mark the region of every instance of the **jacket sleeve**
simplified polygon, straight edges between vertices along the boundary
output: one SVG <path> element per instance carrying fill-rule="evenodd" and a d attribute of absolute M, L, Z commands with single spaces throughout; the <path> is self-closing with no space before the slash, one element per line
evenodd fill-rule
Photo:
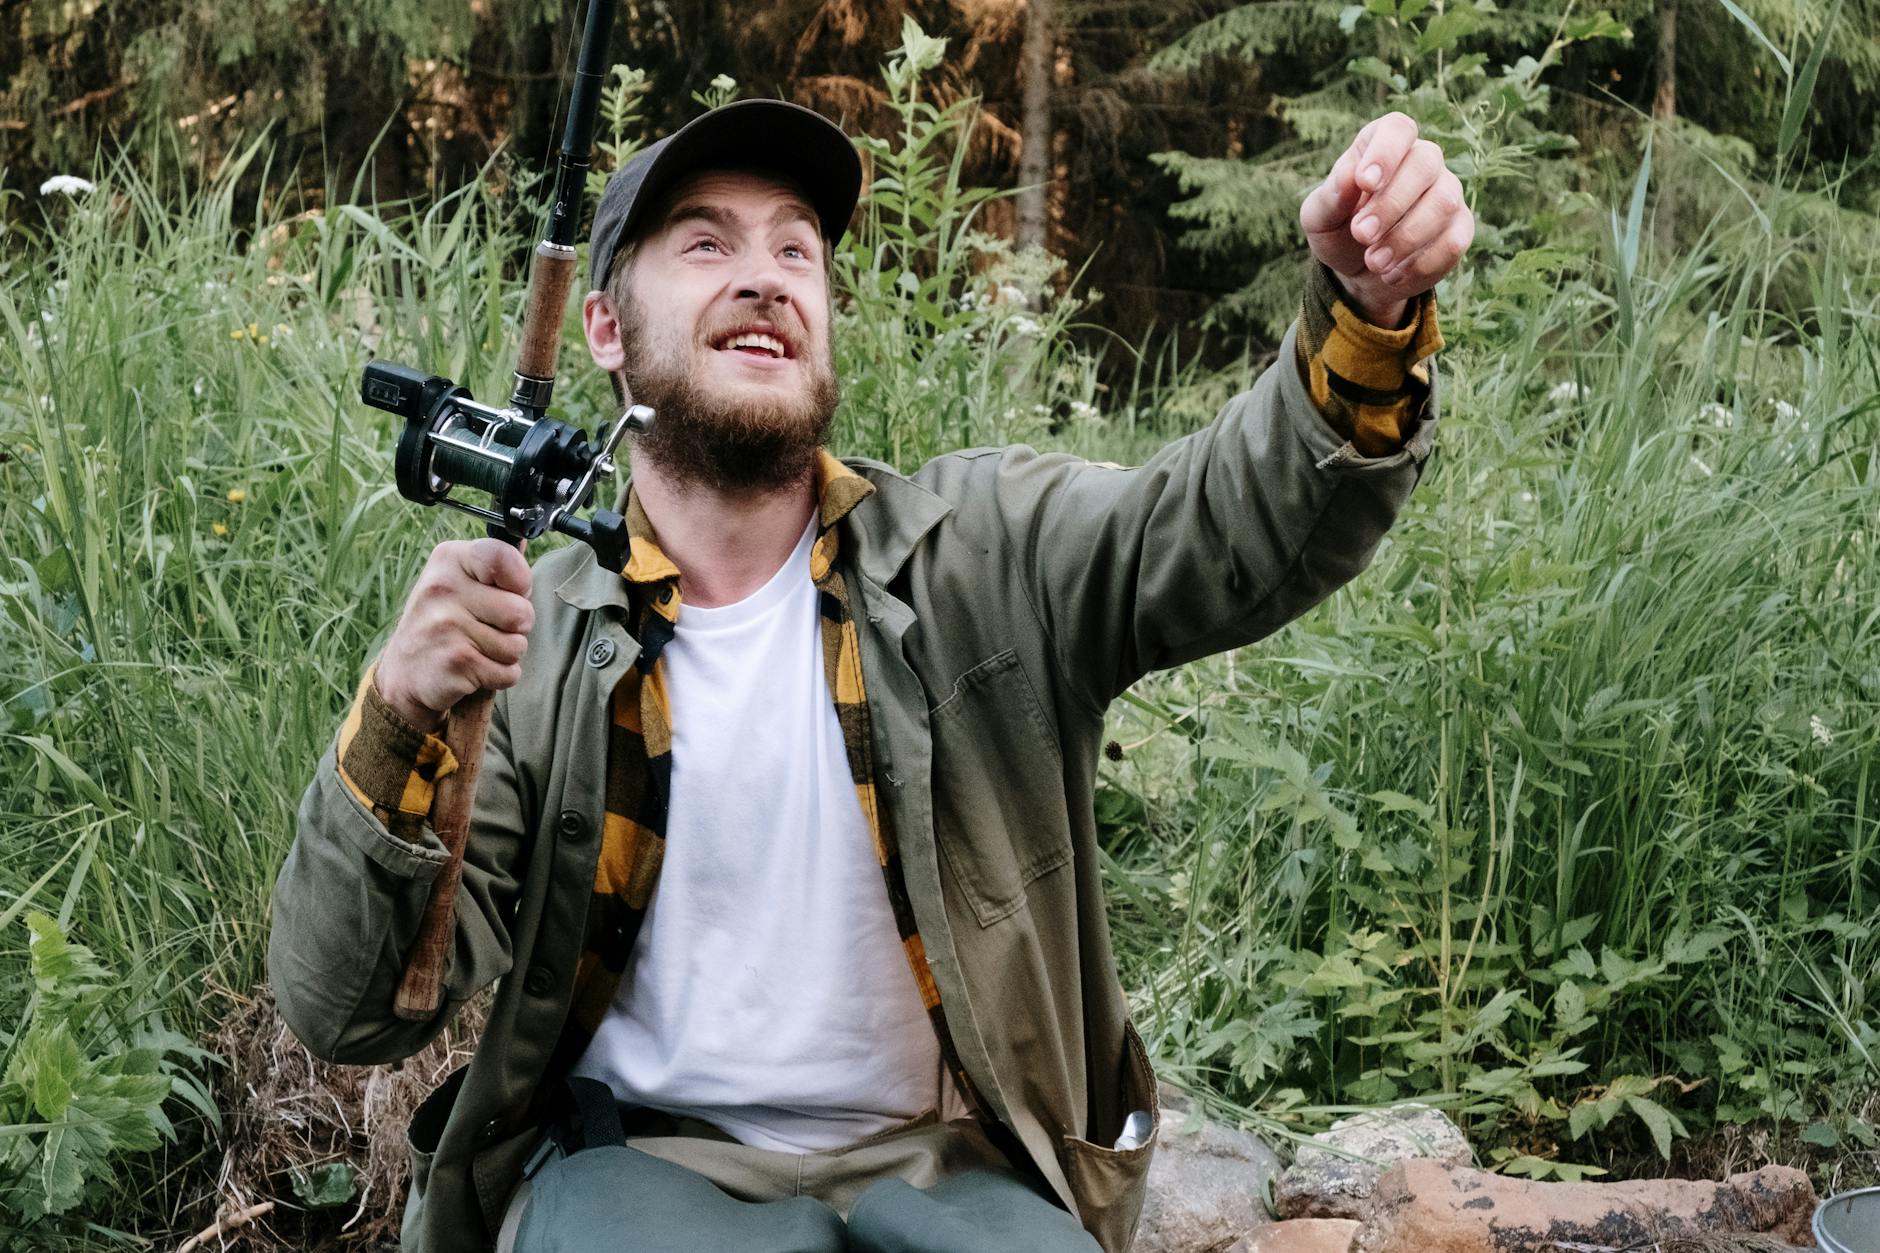
<path fill-rule="evenodd" d="M 511 943 L 506 921 L 514 907 L 523 825 L 506 715 L 508 694 L 499 694 L 494 705 L 456 907 L 456 930 L 439 1013 L 427 1022 L 407 1022 L 393 1014 L 392 1004 L 446 850 L 427 824 L 433 786 L 456 767 L 442 741 L 405 726 L 377 694 L 369 670 L 351 710 L 321 761 L 300 805 L 297 835 L 275 884 L 268 970 L 281 1016 L 311 1052 L 332 1062 L 377 1063 L 409 1056 L 431 1042 L 466 999 L 510 969 Z"/>
<path fill-rule="evenodd" d="M 965 480 L 942 491 L 1016 563 L 1014 579 L 1045 632 L 1066 685 L 1099 711 L 1143 674 L 1260 639 L 1308 610 L 1365 568 L 1417 482 L 1435 436 L 1435 378 L 1427 365 L 1395 451 L 1368 457 L 1315 406 L 1302 373 L 1296 322 L 1274 362 L 1247 391 L 1230 400 L 1210 425 L 1163 448 L 1143 466 L 1126 470 L 1023 447 L 963 455 Z"/>

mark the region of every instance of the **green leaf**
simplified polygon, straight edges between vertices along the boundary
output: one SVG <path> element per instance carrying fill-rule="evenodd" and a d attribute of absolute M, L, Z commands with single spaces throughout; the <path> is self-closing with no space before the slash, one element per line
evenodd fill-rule
<path fill-rule="evenodd" d="M 1587 1130 L 1597 1127 L 1604 1127 L 1609 1119 L 1601 1115 L 1597 1102 L 1583 1101 L 1573 1106 L 1569 1114 L 1569 1137 L 1576 1140 L 1583 1136 Z"/>
<path fill-rule="evenodd" d="M 1439 14 L 1424 27 L 1416 40 L 1416 52 L 1423 55 L 1452 48 L 1463 38 L 1480 28 L 1484 19 L 1477 10 L 1467 7 L 1457 7 Z"/>
<path fill-rule="evenodd" d="M 78 1046 L 66 1024 L 60 1023 L 47 1029 L 36 1025 L 19 1051 L 20 1075 L 37 1115 L 49 1123 L 65 1119 L 81 1072 L 82 1064 Z"/>
<path fill-rule="evenodd" d="M 1631 29 L 1615 19 L 1609 11 L 1601 9 L 1590 15 L 1569 21 L 1563 29 L 1562 35 L 1565 42 L 1572 43 L 1601 38 L 1615 38 L 1629 43 L 1632 36 Z"/>
<path fill-rule="evenodd" d="M 1571 1032 L 1587 1024 L 1587 1008 L 1585 994 L 1577 983 L 1569 980 L 1560 986 L 1554 997 L 1555 1020 L 1557 1028 L 1564 1032 Z"/>
<path fill-rule="evenodd" d="M 1833 1126 L 1823 1121 L 1817 1120 L 1809 1124 L 1800 1134 L 1800 1139 L 1804 1142 L 1827 1149 L 1834 1149 L 1840 1145 L 1842 1137 Z"/>
<path fill-rule="evenodd" d="M 1841 7 L 1837 0 L 1826 19 L 1800 75 L 1792 79 L 1778 138 L 1778 156 L 1786 159 L 1799 136 L 1811 104 L 1820 67 Z"/>
<path fill-rule="evenodd" d="M 1643 1096 L 1631 1096 L 1626 1099 L 1627 1106 L 1645 1123 L 1651 1134 L 1655 1145 L 1663 1158 L 1669 1160 L 1675 1119 L 1670 1113 L 1657 1103 Z"/>
<path fill-rule="evenodd" d="M 1720 4 L 1761 43 L 1775 58 L 1780 65 L 1785 75 L 1793 76 L 1793 71 L 1790 61 L 1784 54 L 1768 37 L 1757 23 L 1733 0 L 1719 0 Z"/>
<path fill-rule="evenodd" d="M 309 1209 L 329 1208 L 345 1204 L 353 1199 L 357 1190 L 358 1171 L 350 1163 L 333 1161 L 308 1171 L 295 1170 L 291 1176 L 293 1190 Z"/>

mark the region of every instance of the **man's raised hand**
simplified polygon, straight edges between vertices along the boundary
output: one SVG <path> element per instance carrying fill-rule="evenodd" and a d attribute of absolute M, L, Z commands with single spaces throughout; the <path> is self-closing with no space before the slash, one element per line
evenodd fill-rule
<path fill-rule="evenodd" d="M 1334 165 L 1327 179 L 1302 204 L 1300 219 L 1313 255 L 1332 270 L 1360 313 L 1375 324 L 1394 327 L 1402 321 L 1407 302 L 1434 287 L 1455 266 L 1474 237 L 1474 220 L 1456 176 L 1445 167 L 1441 150 L 1434 142 L 1419 138 L 1415 122 L 1403 113 L 1392 113 L 1368 123 Z"/>
<path fill-rule="evenodd" d="M 495 691 L 514 686 L 521 678 L 521 662 L 534 621 L 534 608 L 528 597 L 533 574 L 519 549 L 501 541 L 489 538 L 472 541 L 450 541 L 437 545 L 417 579 L 399 622 L 378 661 L 375 679 L 380 695 L 407 723 L 430 732 L 459 700 L 479 690 Z"/>

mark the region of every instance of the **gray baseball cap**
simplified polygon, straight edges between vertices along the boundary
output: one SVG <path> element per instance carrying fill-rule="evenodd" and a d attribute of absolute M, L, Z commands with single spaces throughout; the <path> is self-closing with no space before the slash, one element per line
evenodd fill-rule
<path fill-rule="evenodd" d="M 833 245 L 846 229 L 861 189 L 862 166 L 853 142 L 834 123 L 808 108 L 777 100 L 752 99 L 734 102 L 710 111 L 634 155 L 609 179 L 593 219 L 590 267 L 591 289 L 603 289 L 621 244 L 636 237 L 647 216 L 683 177 L 707 169 L 744 168 L 772 171 L 795 181 L 805 192 L 817 214 L 823 236 Z"/>

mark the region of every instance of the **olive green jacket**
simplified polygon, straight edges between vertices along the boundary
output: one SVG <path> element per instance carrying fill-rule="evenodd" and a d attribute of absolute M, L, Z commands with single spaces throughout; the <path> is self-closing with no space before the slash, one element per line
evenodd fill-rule
<path fill-rule="evenodd" d="M 1298 616 L 1364 568 L 1417 481 L 1434 432 L 1428 405 L 1401 452 L 1365 459 L 1326 423 L 1305 391 L 1290 334 L 1275 365 L 1204 430 L 1170 444 L 1143 467 L 1122 470 L 1020 447 L 947 454 L 906 478 L 875 462 L 850 461 L 877 489 L 844 520 L 840 556 L 857 617 L 882 803 L 902 850 L 907 887 L 960 1059 L 978 1092 L 1052 1190 L 1111 1253 L 1126 1250 L 1138 1219 L 1153 1142 L 1125 1152 L 1109 1148 L 1132 1109 L 1158 1110 L 1154 1078 L 1119 988 L 1107 929 L 1092 801 L 1107 704 L 1145 673 L 1259 639 Z M 277 881 L 269 968 L 283 1018 L 314 1053 L 342 1062 L 381 1062 L 413 1054 L 480 988 L 498 986 L 476 1057 L 413 1120 L 413 1186 L 403 1247 L 437 1253 L 488 1247 L 538 1132 L 539 1113 L 557 1078 L 544 1072 L 566 1015 L 600 842 L 610 695 L 638 650 L 625 627 L 625 584 L 574 545 L 539 561 L 533 579 L 537 619 L 520 684 L 497 697 L 466 858 L 444 1008 L 433 1021 L 413 1025 L 392 1015 L 394 992 L 444 851 L 427 829 L 416 843 L 394 838 L 339 780 L 330 748 L 303 800 L 298 837 Z"/>

